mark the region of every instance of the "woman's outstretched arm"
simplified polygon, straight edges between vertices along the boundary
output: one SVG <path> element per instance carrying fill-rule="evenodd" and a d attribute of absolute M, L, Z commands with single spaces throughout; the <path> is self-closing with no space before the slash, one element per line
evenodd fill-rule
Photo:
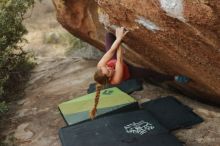
<path fill-rule="evenodd" d="M 119 38 L 117 38 L 114 42 L 111 47 L 104 55 L 99 62 L 98 61 L 97 67 L 105 66 L 108 61 L 113 57 L 121 42 L 121 39 Z"/>
<path fill-rule="evenodd" d="M 123 38 L 128 32 L 129 31 L 124 32 L 125 28 L 124 30 L 124 27 L 120 27 L 122 28 L 117 28 L 116 31 L 116 39 L 109 50 L 105 53 L 105 54 L 101 59 L 97 65 L 97 67 L 105 66 L 108 61 L 113 57 L 116 51 L 119 47 Z"/>
<path fill-rule="evenodd" d="M 123 55 L 121 46 L 120 45 L 117 51 L 117 61 L 115 67 L 115 72 L 111 80 L 111 84 L 117 84 L 121 83 L 121 82 L 123 78 L 123 73 L 124 69 L 123 64 Z"/>

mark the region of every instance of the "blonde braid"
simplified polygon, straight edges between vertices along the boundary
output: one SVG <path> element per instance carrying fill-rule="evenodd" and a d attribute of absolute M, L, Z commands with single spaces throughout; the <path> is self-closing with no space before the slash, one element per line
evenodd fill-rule
<path fill-rule="evenodd" d="M 90 118 L 93 119 L 95 118 L 97 110 L 97 108 L 99 101 L 100 94 L 102 87 L 102 85 L 97 83 L 96 86 L 96 93 L 94 103 L 93 109 L 90 111 Z"/>

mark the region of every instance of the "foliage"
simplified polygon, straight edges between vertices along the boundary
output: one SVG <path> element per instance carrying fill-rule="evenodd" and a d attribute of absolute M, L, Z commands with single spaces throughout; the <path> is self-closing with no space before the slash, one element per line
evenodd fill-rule
<path fill-rule="evenodd" d="M 68 44 L 66 53 L 67 57 L 68 55 L 72 55 L 74 51 L 75 52 L 77 50 L 81 49 L 87 46 L 87 44 L 88 43 L 84 42 L 78 38 L 74 36 L 69 33 L 67 33 L 63 36 L 65 36 L 64 39 L 65 39 L 67 44 Z"/>
<path fill-rule="evenodd" d="M 5 102 L 0 102 L 0 114 L 1 114 L 8 110 L 8 109 Z"/>
<path fill-rule="evenodd" d="M 22 48 L 21 44 L 25 43 L 26 41 L 23 37 L 23 35 L 27 33 L 27 31 L 22 22 L 25 18 L 25 15 L 28 9 L 34 5 L 34 0 L 0 0 L 0 100 L 5 100 L 6 97 L 8 97 L 9 93 L 13 93 L 16 89 L 20 89 L 20 86 L 28 75 L 29 71 L 33 67 L 33 63 L 29 62 L 29 58 L 30 58 L 28 54 L 22 50 Z M 0 109 L 1 111 L 1 106 Z"/>

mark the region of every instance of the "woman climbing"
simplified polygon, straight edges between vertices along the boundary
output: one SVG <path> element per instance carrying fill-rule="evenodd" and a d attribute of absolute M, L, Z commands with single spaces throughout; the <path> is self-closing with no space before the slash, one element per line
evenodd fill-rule
<path fill-rule="evenodd" d="M 97 70 L 95 73 L 94 78 L 97 83 L 104 85 L 108 83 L 111 84 L 117 84 L 121 83 L 122 80 L 126 80 L 130 77 L 127 65 L 124 63 L 123 58 L 123 54 L 122 49 L 120 46 L 121 43 L 123 38 L 128 32 L 122 27 L 117 29 L 116 30 L 116 36 L 110 33 L 108 33 L 107 32 L 105 41 L 106 43 L 106 52 L 105 54 L 98 63 L 97 66 Z"/>
<path fill-rule="evenodd" d="M 176 76 L 174 77 L 169 75 L 165 75 L 154 71 L 142 68 L 135 67 L 127 63 L 123 60 L 123 51 L 120 45 L 121 45 L 122 40 L 128 32 L 122 27 L 116 29 L 115 35 L 111 33 L 106 33 L 105 40 L 105 50 L 106 52 L 97 65 L 97 70 L 94 75 L 94 79 L 96 82 L 96 88 L 95 103 L 93 108 L 90 113 L 90 117 L 92 120 L 95 116 L 97 109 L 96 110 L 99 100 L 100 92 L 103 87 L 104 86 L 108 84 L 115 85 L 115 84 L 119 84 L 123 81 L 131 78 L 148 79 L 146 80 L 152 79 L 156 81 L 156 82 L 160 82 L 174 80 L 177 82 L 181 83 L 186 83 L 188 82 L 188 78 L 184 76 Z"/>
<path fill-rule="evenodd" d="M 123 54 L 122 49 L 120 45 L 124 36 L 129 32 L 122 27 L 116 29 L 115 36 L 111 33 L 106 33 L 105 44 L 105 48 L 106 52 L 105 54 L 98 63 L 97 66 L 97 70 L 94 75 L 94 79 L 97 83 L 96 85 L 96 89 L 95 104 L 90 114 L 92 120 L 95 116 L 96 112 L 100 94 L 100 91 L 104 85 L 109 84 L 118 84 L 125 80 L 129 79 L 130 76 L 128 68 L 126 64 L 124 63 L 123 58 Z"/>

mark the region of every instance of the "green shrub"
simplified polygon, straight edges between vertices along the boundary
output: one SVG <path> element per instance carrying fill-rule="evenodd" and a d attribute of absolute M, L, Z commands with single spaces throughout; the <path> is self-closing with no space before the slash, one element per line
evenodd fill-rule
<path fill-rule="evenodd" d="M 7 106 L 5 102 L 0 102 L 0 114 L 1 114 L 8 110 Z"/>
<path fill-rule="evenodd" d="M 65 40 L 66 40 L 66 44 L 69 44 L 67 45 L 67 49 L 65 53 L 68 57 L 69 55 L 71 56 L 75 51 L 83 48 L 88 46 L 89 45 L 85 42 L 84 42 L 78 38 L 69 33 L 66 33 L 63 35 Z"/>
<path fill-rule="evenodd" d="M 50 33 L 45 33 L 43 37 L 43 42 L 46 44 L 57 44 L 62 43 L 61 35 L 57 32 L 48 32 Z"/>
<path fill-rule="evenodd" d="M 22 23 L 25 18 L 25 14 L 28 9 L 33 6 L 35 0 L 1 0 L 0 3 L 0 101 L 6 100 L 10 95 L 16 91 L 20 91 L 21 86 L 26 79 L 29 75 L 29 70 L 33 67 L 33 63 L 29 61 L 30 56 L 22 50 L 21 44 L 25 43 L 27 41 L 22 36 L 28 32 Z"/>

